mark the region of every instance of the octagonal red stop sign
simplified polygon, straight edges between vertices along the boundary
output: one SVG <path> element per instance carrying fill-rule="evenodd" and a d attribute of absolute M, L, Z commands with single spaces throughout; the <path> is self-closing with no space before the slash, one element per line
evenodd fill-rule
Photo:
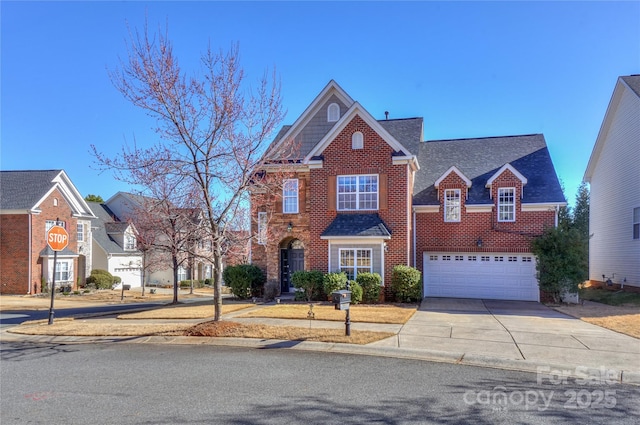
<path fill-rule="evenodd" d="M 63 227 L 59 226 L 54 226 L 47 232 L 47 243 L 50 248 L 55 251 L 60 251 L 64 250 L 67 246 L 69 241 L 69 236 L 67 232 Z"/>

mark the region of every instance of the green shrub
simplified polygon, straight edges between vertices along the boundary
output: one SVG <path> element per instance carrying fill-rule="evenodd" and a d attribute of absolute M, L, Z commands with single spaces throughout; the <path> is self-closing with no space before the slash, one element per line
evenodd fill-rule
<path fill-rule="evenodd" d="M 396 300 L 400 302 L 411 302 L 420 301 L 422 298 L 422 288 L 421 275 L 420 271 L 412 267 L 402 265 L 398 265 L 393 268 L 393 272 L 391 286 L 392 291 Z"/>
<path fill-rule="evenodd" d="M 362 301 L 363 295 L 363 290 L 362 286 L 355 281 L 350 281 L 351 301 L 352 304 L 358 304 Z"/>
<path fill-rule="evenodd" d="M 252 296 L 261 298 L 264 287 L 266 281 L 266 277 L 261 269 L 255 265 L 247 264 L 239 264 L 241 265 L 230 266 L 224 269 L 223 274 L 223 278 L 227 286 L 231 288 L 232 293 L 238 298 L 245 299 Z"/>
<path fill-rule="evenodd" d="M 376 303 L 379 301 L 382 282 L 381 276 L 377 273 L 358 273 L 356 280 L 357 283 L 361 286 L 363 291 L 362 300 L 365 303 Z"/>
<path fill-rule="evenodd" d="M 303 299 L 309 302 L 316 299 L 318 301 L 327 299 L 323 289 L 323 274 L 319 271 L 296 271 L 291 276 L 291 281 L 296 289 L 300 289 L 303 291 L 296 293 L 296 300 L 303 296 Z M 297 294 L 301 292 L 301 296 Z"/>
<path fill-rule="evenodd" d="M 114 284 L 118 284 L 122 282 L 122 281 L 121 277 L 117 276 L 113 276 L 113 282 Z"/>
<path fill-rule="evenodd" d="M 106 270 L 96 269 L 92 270 L 90 275 L 87 279 L 87 285 L 93 285 L 97 289 L 110 289 L 115 282 L 114 276 Z M 118 277 L 119 281 L 121 279 Z"/>
<path fill-rule="evenodd" d="M 346 288 L 347 280 L 347 275 L 343 272 L 331 272 L 323 275 L 323 290 L 329 299 L 332 292 L 344 289 Z"/>

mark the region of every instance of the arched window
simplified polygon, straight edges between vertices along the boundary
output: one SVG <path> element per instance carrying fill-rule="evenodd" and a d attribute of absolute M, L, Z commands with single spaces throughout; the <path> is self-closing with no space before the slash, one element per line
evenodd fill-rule
<path fill-rule="evenodd" d="M 53 206 L 56 206 L 57 208 L 58 204 L 58 200 L 59 199 L 55 198 L 53 200 Z"/>
<path fill-rule="evenodd" d="M 339 120 L 340 116 L 340 109 L 338 104 L 336 103 L 332 103 L 328 106 L 327 113 L 327 118 L 328 122 L 335 122 Z"/>
<path fill-rule="evenodd" d="M 352 149 L 363 149 L 363 133 L 358 131 L 353 133 L 352 138 Z"/>

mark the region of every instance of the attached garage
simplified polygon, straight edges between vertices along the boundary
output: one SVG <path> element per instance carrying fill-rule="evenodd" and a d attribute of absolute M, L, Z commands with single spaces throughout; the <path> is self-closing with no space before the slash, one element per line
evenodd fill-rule
<path fill-rule="evenodd" d="M 539 301 L 539 289 L 536 276 L 535 259 L 532 254 L 494 253 L 448 253 L 424 252 L 424 297 L 439 297 Z"/>

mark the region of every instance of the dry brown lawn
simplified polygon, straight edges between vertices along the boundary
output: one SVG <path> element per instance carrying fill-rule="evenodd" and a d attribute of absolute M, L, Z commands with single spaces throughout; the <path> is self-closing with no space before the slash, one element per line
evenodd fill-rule
<path fill-rule="evenodd" d="M 350 336 L 346 336 L 344 329 L 315 329 L 285 326 L 270 326 L 255 324 L 242 324 L 234 322 L 214 322 L 212 321 L 199 324 L 186 331 L 184 335 L 193 336 L 226 337 L 253 338 L 300 341 L 310 341 L 359 344 L 363 345 L 393 336 L 395 333 L 383 332 L 361 331 L 352 330 Z"/>
<path fill-rule="evenodd" d="M 613 306 L 595 302 L 585 301 L 583 305 L 573 305 L 554 307 L 558 311 L 580 319 L 586 322 L 622 333 L 636 338 L 640 338 L 640 307 L 624 306 Z"/>
<path fill-rule="evenodd" d="M 142 325 L 126 323 L 108 323 L 98 320 L 75 320 L 68 318 L 55 319 L 53 325 L 48 325 L 46 320 L 35 322 L 25 322 L 21 326 L 13 327 L 8 332 L 29 335 L 75 336 L 114 336 L 118 337 L 127 336 L 175 335 L 176 332 L 181 333 L 193 326 L 193 324 L 146 324 Z"/>
<path fill-rule="evenodd" d="M 130 320 L 139 319 L 202 319 L 214 316 L 214 306 L 210 301 L 203 305 L 174 305 L 158 309 L 120 315 L 116 318 Z M 246 303 L 230 303 L 222 305 L 222 314 L 226 314 L 235 311 L 255 306 L 254 304 Z"/>
<path fill-rule="evenodd" d="M 255 324 L 242 324 L 225 321 L 215 322 L 211 321 L 202 323 L 196 325 L 175 323 L 169 324 L 146 324 L 105 322 L 98 320 L 76 320 L 64 318 L 56 320 L 52 325 L 48 325 L 46 320 L 24 324 L 10 329 L 9 332 L 18 334 L 37 335 L 97 337 L 108 336 L 118 337 L 135 336 L 179 336 L 228 337 L 327 342 L 334 343 L 366 344 L 393 336 L 393 333 L 384 332 L 356 331 L 352 330 L 350 337 L 344 336 L 344 330 L 332 329 L 312 329 L 297 327 L 280 327 Z"/>
<path fill-rule="evenodd" d="M 403 324 L 417 311 L 417 306 L 377 305 L 373 306 L 369 305 L 351 305 L 350 320 L 353 322 L 359 322 L 389 324 Z M 296 319 L 308 319 L 308 315 L 310 308 L 309 304 L 278 304 L 242 314 L 239 318 L 256 318 L 260 317 L 267 318 Z M 335 310 L 334 305 L 328 305 L 314 304 L 313 311 L 316 320 L 340 321 L 345 321 L 345 311 Z"/>

